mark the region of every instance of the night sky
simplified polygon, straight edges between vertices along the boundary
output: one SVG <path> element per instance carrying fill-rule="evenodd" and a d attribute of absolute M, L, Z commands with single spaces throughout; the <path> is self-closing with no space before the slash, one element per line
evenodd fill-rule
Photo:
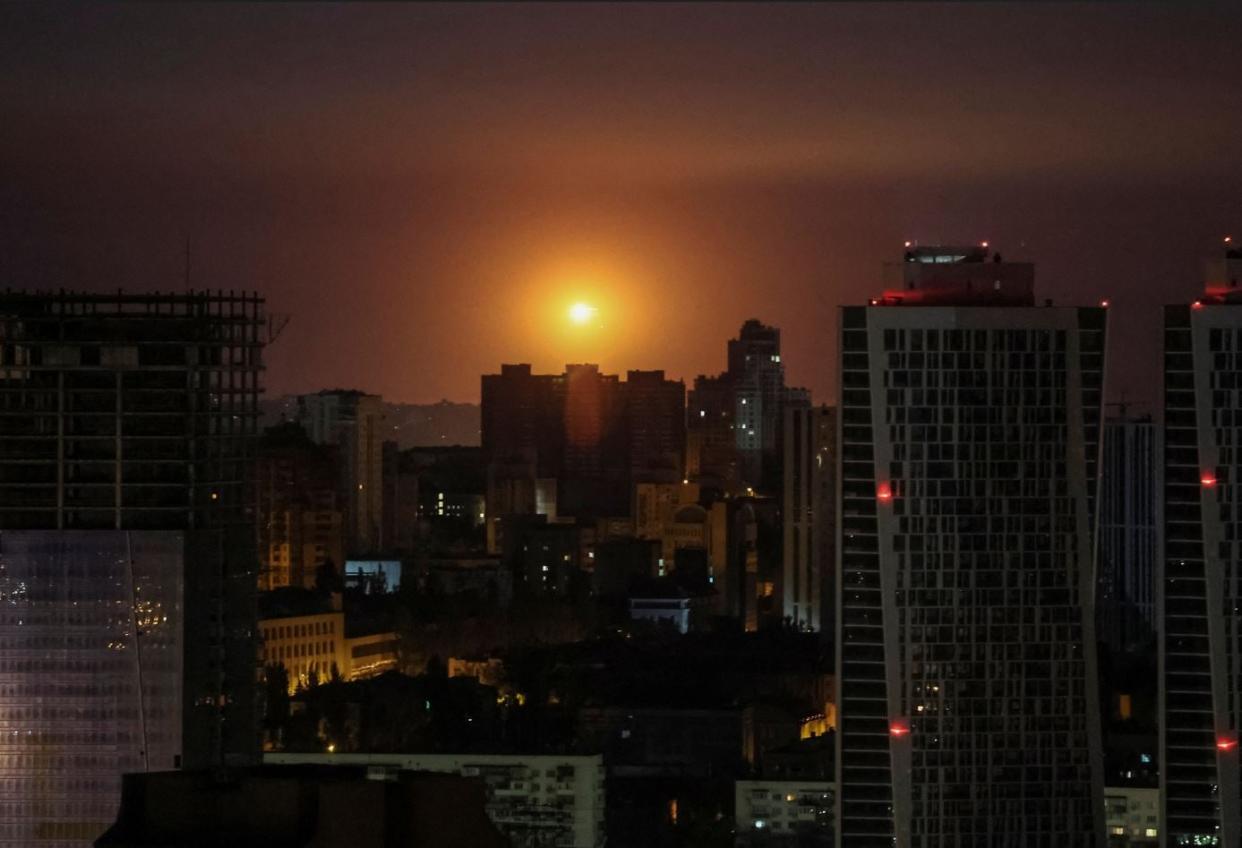
<path fill-rule="evenodd" d="M 1036 261 L 1038 297 L 1092 305 L 1107 296 L 1113 305 L 1111 398 L 1158 400 L 1159 304 L 1193 299 L 1201 285 L 1201 263 L 1242 220 L 1242 13 L 1226 5 L 978 5 L 412 7 L 394 5 L 0 6 L 0 284 L 17 288 L 182 289 L 188 235 L 191 286 L 259 290 L 293 321 L 267 355 L 269 393 L 355 386 L 404 401 L 478 400 L 478 375 L 514 360 L 557 371 L 564 362 L 599 361 L 607 371 L 658 367 L 685 379 L 724 368 L 724 341 L 751 315 L 782 328 L 789 379 L 830 400 L 837 306 L 879 292 L 880 263 L 900 257 L 902 241 L 989 242 L 1008 258 Z M 573 328 L 564 312 L 577 299 L 599 308 L 598 324 Z"/>

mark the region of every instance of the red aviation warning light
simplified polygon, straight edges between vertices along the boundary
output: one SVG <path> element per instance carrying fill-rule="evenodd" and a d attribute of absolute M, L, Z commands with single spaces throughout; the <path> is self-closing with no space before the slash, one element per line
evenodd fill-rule
<path fill-rule="evenodd" d="M 1238 740 L 1236 734 L 1226 734 L 1217 737 L 1216 746 L 1219 752 L 1230 752 L 1236 750 L 1238 745 Z"/>
<path fill-rule="evenodd" d="M 877 485 L 876 496 L 879 501 L 887 503 L 891 501 L 893 497 L 892 490 L 890 484 L 886 482 L 882 482 Z"/>
<path fill-rule="evenodd" d="M 1213 471 L 1203 471 L 1200 480 L 1202 486 L 1205 488 L 1214 488 L 1217 484 L 1217 479 Z"/>
<path fill-rule="evenodd" d="M 1203 308 L 1203 304 L 1202 301 L 1197 300 L 1192 303 L 1192 308 L 1198 310 Z"/>
<path fill-rule="evenodd" d="M 889 732 L 892 737 L 900 738 L 908 736 L 911 731 L 908 721 L 904 719 L 897 719 L 890 722 Z"/>

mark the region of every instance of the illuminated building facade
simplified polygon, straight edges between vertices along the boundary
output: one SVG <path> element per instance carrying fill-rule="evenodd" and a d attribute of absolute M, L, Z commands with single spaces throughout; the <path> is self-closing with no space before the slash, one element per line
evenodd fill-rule
<path fill-rule="evenodd" d="M 910 250 L 899 267 L 888 269 L 891 290 L 870 306 L 841 309 L 838 690 L 838 845 L 854 848 L 1009 845 L 1099 846 L 1103 840 L 1102 759 L 1094 633 L 1094 526 L 1105 343 L 1105 308 L 1033 308 L 1033 266 L 989 260 L 985 249 Z"/>
<path fill-rule="evenodd" d="M 180 765 L 182 749 L 184 561 L 184 537 L 179 531 L 0 530 L 0 743 L 0 847 L 42 845 L 58 848 L 89 845 L 115 820 L 124 772 L 171 769 Z"/>
<path fill-rule="evenodd" d="M 265 320 L 262 299 L 252 295 L 199 292 L 171 295 L 61 293 L 0 293 L 0 592 L 4 597 L 0 635 L 0 779 L 3 785 L 0 845 L 88 846 L 116 814 L 122 771 L 248 762 L 258 754 L 255 702 L 254 596 L 257 578 L 252 473 Z"/>
<path fill-rule="evenodd" d="M 290 689 L 320 681 L 327 682 L 334 674 L 349 680 L 350 672 L 349 657 L 345 642 L 344 613 L 338 610 L 311 614 L 263 618 L 259 623 L 263 666 L 267 667 L 278 665 L 283 667 L 288 674 Z"/>
<path fill-rule="evenodd" d="M 1165 307 L 1165 358 L 1162 570 L 1158 598 L 1161 730 L 1160 776 L 1165 806 L 1160 831 L 1169 846 L 1215 845 L 1233 848 L 1242 844 L 1242 793 L 1239 776 L 1239 734 L 1242 723 L 1242 467 L 1242 301 L 1237 288 L 1242 272 L 1242 252 L 1234 250 L 1209 268 L 1207 293 L 1196 304 Z"/>

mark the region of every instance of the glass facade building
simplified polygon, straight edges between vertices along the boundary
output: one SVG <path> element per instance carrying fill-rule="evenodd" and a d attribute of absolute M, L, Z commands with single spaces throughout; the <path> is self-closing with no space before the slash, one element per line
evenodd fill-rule
<path fill-rule="evenodd" d="M 1224 293 L 1190 305 L 1170 306 L 1165 309 L 1165 360 L 1162 569 L 1158 597 L 1163 816 L 1160 830 L 1168 846 L 1242 846 L 1242 792 L 1239 779 L 1239 727 L 1242 722 L 1242 490 L 1242 303 Z M 1233 260 L 1242 269 L 1242 254 Z"/>
<path fill-rule="evenodd" d="M 1094 632 L 1095 532 L 1106 321 L 1104 308 L 1037 308 L 1030 305 L 1031 266 L 986 262 L 967 248 L 941 261 L 951 272 L 948 280 L 906 276 L 905 287 L 868 307 L 845 307 L 841 313 L 838 687 L 838 844 L 850 848 L 946 848 L 950 846 L 1094 846 L 1104 844 L 1102 761 Z"/>
<path fill-rule="evenodd" d="M 0 846 L 41 846 L 67 848 L 88 845 L 116 819 L 123 772 L 171 769 L 179 765 L 181 746 L 184 535 L 176 531 L 0 531 Z"/>
<path fill-rule="evenodd" d="M 245 293 L 112 294 L 0 292 L 0 594 L 0 733 L 6 782 L 0 793 L 5 844 L 88 845 L 115 818 L 122 772 L 181 765 L 195 768 L 252 762 L 258 757 L 255 595 L 257 580 L 254 461 L 263 346 L 269 334 L 262 298 Z"/>
<path fill-rule="evenodd" d="M 1155 563 L 1157 556 L 1157 429 L 1152 419 L 1116 418 L 1105 422 L 1100 506 L 1099 577 L 1097 616 L 1101 641 L 1114 653 L 1138 651 L 1146 648 L 1154 632 Z"/>

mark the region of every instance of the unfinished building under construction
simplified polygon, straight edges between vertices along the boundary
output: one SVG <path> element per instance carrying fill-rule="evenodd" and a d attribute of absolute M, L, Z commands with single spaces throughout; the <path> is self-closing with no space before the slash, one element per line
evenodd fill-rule
<path fill-rule="evenodd" d="M 21 812 L 0 822 L 0 845 L 88 845 L 115 817 L 122 772 L 246 762 L 256 753 L 255 540 L 252 475 L 266 323 L 263 298 L 243 293 L 114 294 L 0 292 L 0 674 L 0 727 L 0 790 Z"/>

